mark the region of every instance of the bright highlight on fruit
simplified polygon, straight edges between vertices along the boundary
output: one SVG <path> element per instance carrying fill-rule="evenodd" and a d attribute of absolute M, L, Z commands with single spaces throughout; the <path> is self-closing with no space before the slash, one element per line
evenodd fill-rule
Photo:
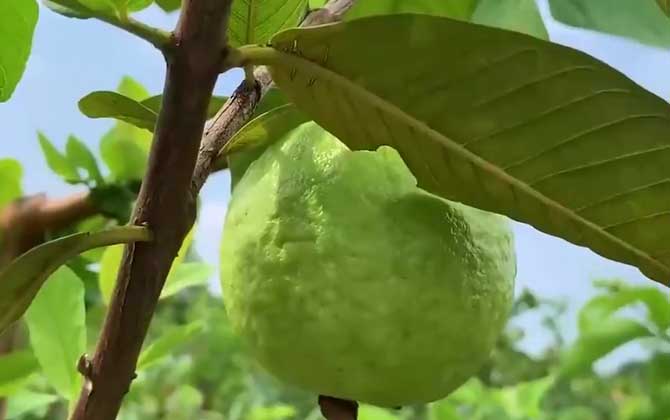
<path fill-rule="evenodd" d="M 512 235 L 507 218 L 448 201 L 423 191 L 394 149 L 384 146 L 375 151 L 352 151 L 314 123 L 305 123 L 269 147 L 245 169 L 230 163 L 238 178 L 227 214 L 222 247 L 222 284 L 227 310 L 233 325 L 260 363 L 278 379 L 320 394 L 390 407 L 433 401 L 446 396 L 473 375 L 485 361 L 503 327 L 511 305 L 516 267 Z"/>

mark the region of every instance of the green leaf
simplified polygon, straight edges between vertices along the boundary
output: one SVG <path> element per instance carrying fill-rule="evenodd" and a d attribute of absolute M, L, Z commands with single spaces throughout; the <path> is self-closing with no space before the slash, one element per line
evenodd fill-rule
<path fill-rule="evenodd" d="M 12 95 L 22 76 L 31 51 L 33 34 L 38 17 L 38 6 L 35 0 L 5 0 L 0 3 L 0 37 L 3 41 L 0 45 L 0 102 L 6 102 Z"/>
<path fill-rule="evenodd" d="M 592 364 L 618 347 L 635 339 L 644 337 L 648 337 L 653 335 L 648 329 L 636 321 L 620 318 L 612 318 L 602 320 L 597 328 L 592 329 L 585 333 L 581 334 L 573 345 L 562 355 L 559 374 L 562 376 L 568 377 L 590 371 Z"/>
<path fill-rule="evenodd" d="M 358 413 L 358 418 L 361 420 L 399 420 L 399 416 L 396 415 L 386 409 L 368 405 L 360 405 Z"/>
<path fill-rule="evenodd" d="M 22 416 L 31 414 L 37 418 L 45 418 L 48 407 L 59 399 L 57 396 L 52 394 L 41 393 L 24 390 L 8 398 L 7 405 L 7 411 L 6 415 L 8 420 L 15 419 L 24 419 Z"/>
<path fill-rule="evenodd" d="M 555 378 L 551 376 L 547 376 L 539 379 L 520 383 L 500 389 L 495 391 L 495 397 L 505 409 L 506 413 L 512 418 L 519 419 L 535 419 L 543 417 L 542 402 L 545 397 L 555 382 Z"/>
<path fill-rule="evenodd" d="M 176 266 L 170 273 L 159 298 L 163 299 L 177 294 L 183 290 L 190 287 L 206 285 L 213 274 L 214 270 L 209 264 L 193 262 L 191 263 L 182 263 Z"/>
<path fill-rule="evenodd" d="M 144 227 L 132 226 L 126 226 L 93 233 L 79 233 L 67 236 L 45 243 L 30 250 L 14 260 L 0 272 L 0 333 L 23 315 L 48 277 L 69 259 L 83 252 L 95 248 L 115 244 L 150 240 L 150 231 Z"/>
<path fill-rule="evenodd" d="M 150 6 L 153 2 L 153 0 L 128 0 L 128 2 L 127 6 L 129 11 L 132 12 L 137 12 L 145 9 Z"/>
<path fill-rule="evenodd" d="M 84 286 L 80 279 L 68 268 L 64 266 L 53 273 L 36 296 L 26 313 L 26 319 L 30 335 L 30 340 L 33 351 L 43 371 L 49 382 L 60 395 L 69 400 L 76 399 L 79 393 L 81 384 L 81 376 L 77 370 L 77 363 L 79 359 L 86 351 L 86 318 L 84 302 Z"/>
<path fill-rule="evenodd" d="M 154 364 L 175 352 L 180 346 L 186 344 L 204 330 L 204 325 L 200 320 L 186 325 L 175 327 L 161 335 L 161 337 L 149 344 L 142 352 L 139 357 L 137 367 L 137 371 L 144 371 Z"/>
<path fill-rule="evenodd" d="M 656 0 L 658 4 L 661 9 L 666 15 L 666 16 L 670 17 L 670 0 Z"/>
<path fill-rule="evenodd" d="M 30 375 L 36 371 L 39 366 L 35 357 L 32 352 L 25 350 L 21 350 L 0 356 L 0 397 L 4 397 L 10 394 L 18 384 L 23 383 Z"/>
<path fill-rule="evenodd" d="M 69 136 L 66 146 L 66 156 L 71 165 L 86 171 L 89 179 L 95 182 L 99 186 L 104 184 L 104 181 L 98 167 L 96 159 L 92 153 L 84 143 L 74 136 Z"/>
<path fill-rule="evenodd" d="M 287 104 L 288 102 L 285 95 L 283 94 L 281 90 L 273 86 L 266 92 L 266 93 L 254 111 L 254 116 L 258 116 L 262 114 L 270 111 L 274 109 Z"/>
<path fill-rule="evenodd" d="M 42 0 L 42 3 L 47 7 L 53 11 L 64 16 L 72 18 L 87 19 L 93 16 L 91 11 L 75 0 Z"/>
<path fill-rule="evenodd" d="M 670 108 L 665 101 L 647 92 L 621 74 L 593 58 L 575 50 L 518 33 L 436 17 L 421 15 L 391 15 L 305 29 L 291 29 L 274 36 L 271 47 L 247 47 L 240 50 L 247 63 L 270 66 L 274 80 L 293 102 L 323 127 L 335 134 L 352 149 L 374 149 L 384 144 L 396 148 L 417 178 L 420 187 L 441 196 L 528 223 L 545 232 L 589 248 L 608 258 L 636 266 L 647 276 L 665 284 L 670 283 L 670 202 L 666 198 L 670 192 L 667 163 L 670 158 Z"/>
<path fill-rule="evenodd" d="M 107 91 L 97 91 L 89 94 L 82 98 L 78 104 L 81 112 L 90 118 L 114 118 L 128 123 L 138 127 L 153 131 L 157 118 L 157 113 L 145 106 L 141 103 L 119 93 Z"/>
<path fill-rule="evenodd" d="M 160 8 L 166 12 L 171 12 L 176 10 L 180 8 L 181 6 L 181 0 L 156 0 L 156 3 Z"/>
<path fill-rule="evenodd" d="M 472 17 L 472 22 L 485 25 L 519 32 L 534 36 L 541 39 L 549 39 L 548 34 L 535 0 L 479 0 L 477 7 Z"/>
<path fill-rule="evenodd" d="M 209 104 L 207 114 L 207 118 L 213 117 L 228 99 L 227 97 L 219 96 L 212 96 Z M 162 95 L 156 95 L 148 98 L 140 102 L 143 106 L 148 108 L 153 111 L 156 115 L 160 112 L 162 101 Z"/>
<path fill-rule="evenodd" d="M 345 20 L 359 19 L 365 17 L 383 15 L 407 13 L 415 13 L 446 17 L 469 21 L 474 11 L 478 0 L 443 0 L 439 1 L 431 0 L 375 0 L 373 1 L 358 1 L 354 5 L 345 15 Z M 497 0 L 502 3 L 506 2 L 503 0 Z"/>
<path fill-rule="evenodd" d="M 97 13 L 110 16 L 116 16 L 117 6 L 116 0 L 78 0 L 78 2 L 86 8 Z"/>
<path fill-rule="evenodd" d="M 650 0 L 638 1 L 619 1 L 614 7 L 611 0 L 549 0 L 552 15 L 558 20 L 569 25 L 613 34 L 634 39 L 647 44 L 664 47 L 670 46 L 670 26 L 667 20 L 654 4 Z"/>
<path fill-rule="evenodd" d="M 100 267 L 99 286 L 103 300 L 107 305 L 110 303 L 113 291 L 116 283 L 118 272 L 123 256 L 123 246 L 111 246 L 106 249 L 100 261 Z M 164 298 L 165 288 L 169 288 L 172 282 L 179 282 L 179 277 L 176 277 L 175 271 L 182 263 L 192 243 L 195 230 L 194 226 L 184 239 L 177 256 L 173 261 L 171 268 L 162 293 L 160 298 Z M 197 280 L 198 274 L 196 269 L 193 269 L 196 273 L 190 273 L 194 277 L 190 279 L 185 279 L 186 284 Z M 185 270 L 182 274 L 188 274 Z M 184 287 L 191 287 L 189 285 Z"/>
<path fill-rule="evenodd" d="M 238 131 L 223 148 L 222 155 L 228 156 L 229 165 L 231 170 L 231 187 L 234 188 L 252 162 L 256 160 L 272 142 L 278 140 L 290 131 L 309 119 L 291 103 L 274 109 L 257 117 L 249 122 Z"/>
<path fill-rule="evenodd" d="M 234 0 L 232 7 L 228 31 L 228 38 L 231 45 L 237 47 L 247 44 L 262 44 L 267 42 L 276 32 L 289 27 L 297 26 L 307 10 L 307 0 Z"/>
<path fill-rule="evenodd" d="M 21 196 L 22 192 L 22 168 L 19 162 L 13 159 L 0 159 L 0 179 L 2 179 L 2 186 L 0 189 L 0 209 L 7 205 L 15 199 Z"/>
<path fill-rule="evenodd" d="M 52 171 L 63 178 L 66 182 L 73 183 L 81 181 L 80 177 L 75 166 L 70 162 L 66 156 L 56 149 L 46 136 L 39 131 L 38 136 L 39 143 L 46 160 L 47 164 Z"/>

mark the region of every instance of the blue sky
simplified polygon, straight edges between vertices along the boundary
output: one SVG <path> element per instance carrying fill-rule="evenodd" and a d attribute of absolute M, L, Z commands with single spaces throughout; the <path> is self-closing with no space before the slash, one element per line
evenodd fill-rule
<path fill-rule="evenodd" d="M 63 196 L 74 189 L 59 181 L 46 167 L 37 142 L 36 132 L 41 129 L 60 147 L 69 134 L 75 134 L 96 150 L 100 138 L 113 123 L 108 120 L 91 120 L 79 113 L 76 103 L 81 97 L 94 90 L 114 90 L 122 76 L 129 75 L 145 85 L 152 94 L 160 92 L 163 84 L 164 64 L 160 55 L 149 45 L 127 34 L 98 22 L 67 19 L 41 7 L 39 23 L 35 35 L 33 50 L 24 78 L 10 101 L 0 105 L 0 121 L 3 127 L 4 138 L 0 140 L 0 157 L 14 157 L 23 163 L 25 172 L 24 189 L 26 193 L 46 192 L 53 196 Z M 584 303 L 593 293 L 590 283 L 593 278 L 619 277 L 636 284 L 651 284 L 636 269 L 606 260 L 587 250 L 543 234 L 525 225 L 515 224 L 518 264 L 517 290 L 527 287 L 545 296 L 569 299 L 572 312 L 566 322 L 570 333 L 574 334 L 574 309 Z M 548 14 L 544 0 L 539 0 L 552 40 L 584 51 L 612 65 L 649 90 L 664 98 L 670 98 L 670 51 L 647 47 L 628 40 L 571 28 L 554 22 Z M 211 178 L 204 190 L 196 243 L 199 253 L 208 261 L 218 264 L 218 246 L 229 193 L 229 178 L 226 172 Z M 167 15 L 153 7 L 136 16 L 148 23 L 168 29 L 174 26 L 176 15 Z M 219 94 L 229 93 L 240 79 L 240 71 L 222 75 L 216 87 Z M 527 347 L 536 348 L 546 337 L 531 333 L 526 342 Z M 626 355 L 637 354 L 637 349 L 623 351 Z"/>

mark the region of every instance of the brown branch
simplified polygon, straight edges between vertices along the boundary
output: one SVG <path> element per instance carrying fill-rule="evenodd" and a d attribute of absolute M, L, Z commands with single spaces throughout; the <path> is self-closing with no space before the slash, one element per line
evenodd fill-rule
<path fill-rule="evenodd" d="M 191 181 L 206 118 L 206 112 L 221 65 L 228 53 L 225 36 L 231 0 L 185 0 L 183 4 L 178 24 L 172 38 L 174 43 L 166 55 L 167 73 L 162 104 L 149 158 L 148 169 L 139 194 L 133 216 L 133 223 L 148 225 L 154 234 L 154 242 L 132 244 L 126 248 L 111 303 L 93 359 L 87 363 L 88 367 L 79 400 L 71 418 L 75 420 L 114 420 L 134 376 L 137 360 L 167 274 L 184 237 L 193 224 L 196 212 L 195 201 L 190 193 Z"/>
<path fill-rule="evenodd" d="M 258 85 L 254 88 L 249 87 L 247 82 L 243 81 L 213 119 L 208 122 L 208 126 L 203 137 L 193 178 L 191 193 L 193 197 L 197 196 L 200 190 L 210 174 L 215 171 L 226 167 L 225 160 L 218 154 L 236 132 L 249 121 L 257 105 L 273 83 L 272 78 L 267 68 L 263 66 L 256 69 L 254 76 Z M 305 18 L 300 26 L 305 27 L 337 22 L 341 20 L 343 15 L 355 4 L 356 0 L 330 0 L 323 8 L 312 10 Z"/>

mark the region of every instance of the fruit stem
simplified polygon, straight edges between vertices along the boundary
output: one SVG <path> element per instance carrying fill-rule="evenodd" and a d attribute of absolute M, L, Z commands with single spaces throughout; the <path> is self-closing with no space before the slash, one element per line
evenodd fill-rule
<path fill-rule="evenodd" d="M 320 395 L 318 401 L 322 415 L 328 420 L 356 420 L 358 412 L 358 402 Z"/>

